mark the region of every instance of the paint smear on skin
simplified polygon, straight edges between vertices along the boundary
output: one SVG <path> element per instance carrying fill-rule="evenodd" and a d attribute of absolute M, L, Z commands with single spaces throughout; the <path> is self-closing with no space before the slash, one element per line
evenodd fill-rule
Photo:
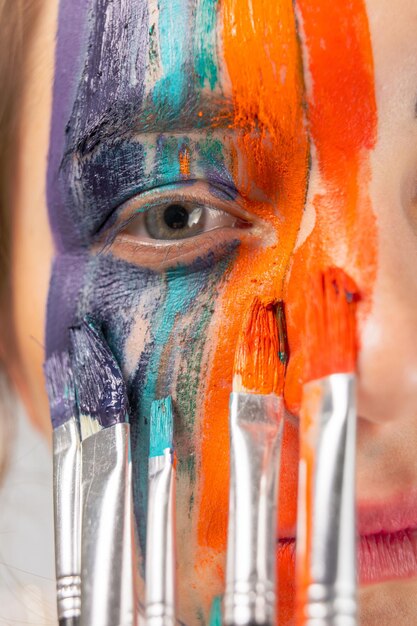
<path fill-rule="evenodd" d="M 240 191 L 257 189 L 259 202 L 252 202 L 250 210 L 268 219 L 279 243 L 250 253 L 242 247 L 218 305 L 212 327 L 222 328 L 221 336 L 211 336 L 216 347 L 210 366 L 201 439 L 202 490 L 198 537 L 202 556 L 208 547 L 219 552 L 225 549 L 228 483 L 228 463 L 217 451 L 228 448 L 228 405 L 233 357 L 243 313 L 254 290 L 263 298 L 281 298 L 282 284 L 298 230 L 306 193 L 308 141 L 303 129 L 303 89 L 297 37 L 292 2 L 273 3 L 257 0 L 249 4 L 244 0 L 222 0 L 224 55 L 232 86 L 235 115 L 234 127 L 241 131 L 236 148 L 235 184 Z M 299 2 L 312 87 L 309 97 L 309 129 L 315 146 L 324 192 L 314 198 L 316 226 L 312 234 L 297 252 L 285 298 L 289 317 L 290 366 L 292 370 L 287 391 L 290 408 L 299 407 L 302 377 L 301 341 L 304 313 L 303 290 L 306 274 L 314 265 L 325 266 L 331 262 L 345 268 L 363 291 L 366 285 L 371 291 L 376 269 L 375 222 L 367 194 L 366 181 L 370 171 L 366 153 L 372 148 L 376 130 L 376 110 L 374 94 L 372 55 L 365 9 L 361 0 L 355 0 L 343 9 L 328 0 Z M 280 528 L 294 528 L 296 505 L 296 473 L 288 470 L 290 461 L 296 469 L 297 431 L 288 432 L 283 448 L 283 473 L 279 500 L 286 505 L 280 509 Z M 294 593 L 283 593 L 295 589 L 280 555 L 280 624 L 294 616 Z M 280 220 L 270 214 L 271 205 L 278 210 Z"/>
<path fill-rule="evenodd" d="M 361 315 L 369 311 L 377 267 L 377 249 L 376 220 L 370 202 L 368 184 L 370 177 L 369 151 L 373 148 L 376 138 L 377 116 L 374 86 L 372 49 L 365 6 L 363 0 L 353 0 L 342 7 L 329 0 L 299 0 L 298 5 L 303 43 L 306 49 L 307 70 L 310 74 L 311 89 L 308 95 L 308 123 L 321 177 L 320 191 L 312 199 L 317 221 L 312 233 L 295 255 L 285 299 L 287 304 L 287 319 L 291 358 L 287 372 L 285 395 L 287 406 L 294 412 L 299 413 L 303 375 L 303 350 L 302 341 L 305 312 L 303 299 L 298 296 L 303 290 L 306 275 L 336 265 L 344 269 L 358 286 L 361 296 Z"/>
<path fill-rule="evenodd" d="M 365 7 L 362 0 L 354 0 L 341 6 L 331 0 L 298 0 L 297 4 L 310 87 L 307 96 L 307 119 L 321 180 L 320 189 L 312 199 L 316 217 L 315 228 L 295 255 L 285 300 L 287 305 L 287 325 L 291 356 L 286 378 L 285 395 L 287 406 L 295 412 L 299 412 L 302 385 L 305 375 L 305 351 L 313 347 L 307 343 L 302 345 L 306 320 L 304 299 L 300 298 L 306 278 L 333 265 L 341 267 L 358 286 L 363 300 L 362 315 L 369 308 L 377 267 L 376 223 L 369 199 L 368 185 L 370 174 L 369 154 L 375 143 L 377 119 L 374 85 L 372 50 Z M 314 455 L 308 443 L 308 431 L 315 426 L 311 422 L 311 409 L 303 402 L 303 410 L 300 458 L 300 496 L 305 498 L 307 509 L 311 506 L 310 498 L 314 466 Z M 301 609 L 304 599 L 303 593 L 309 582 L 306 570 L 300 567 L 298 583 L 297 615 L 298 623 L 303 623 Z M 306 528 L 305 550 L 299 554 L 308 570 L 309 538 L 310 531 Z M 309 402 L 314 404 L 317 398 L 309 398 Z"/>
<path fill-rule="evenodd" d="M 195 41 L 194 45 L 195 55 L 194 66 L 196 75 L 200 85 L 203 88 L 208 84 L 212 91 L 215 87 L 218 79 L 218 65 L 216 45 L 217 36 L 216 31 L 217 0 L 198 0 L 196 10 Z"/>
<path fill-rule="evenodd" d="M 164 102 L 169 104 L 173 116 L 180 110 L 184 103 L 189 72 L 185 62 L 189 57 L 188 27 L 190 22 L 190 18 L 188 6 L 183 0 L 158 1 L 159 15 L 158 19 L 160 60 L 163 76 L 154 86 L 152 97 L 154 102 L 159 109 Z"/>
<path fill-rule="evenodd" d="M 180 174 L 182 179 L 190 179 L 190 148 L 186 145 L 182 145 L 178 153 L 179 164 Z"/>
<path fill-rule="evenodd" d="M 264 219 L 271 236 L 267 244 L 258 248 L 241 245 L 229 279 L 217 302 L 209 339 L 214 347 L 208 369 L 209 375 L 206 383 L 204 413 L 201 420 L 200 451 L 202 484 L 198 524 L 199 558 L 195 569 L 200 572 L 205 558 L 214 568 L 215 555 L 221 555 L 226 549 L 229 463 L 228 455 L 219 452 L 229 450 L 228 409 L 233 371 L 234 352 L 244 316 L 255 294 L 265 303 L 280 299 L 285 272 L 295 243 L 303 211 L 308 171 L 308 141 L 304 130 L 302 102 L 303 87 L 295 21 L 291 0 L 274 3 L 269 0 L 223 0 L 220 6 L 224 57 L 231 83 L 235 114 L 233 126 L 238 138 L 232 147 L 235 153 L 234 184 L 248 202 L 248 210 Z M 220 562 L 218 576 L 223 577 L 223 570 Z M 296 440 L 289 443 L 296 448 Z"/>

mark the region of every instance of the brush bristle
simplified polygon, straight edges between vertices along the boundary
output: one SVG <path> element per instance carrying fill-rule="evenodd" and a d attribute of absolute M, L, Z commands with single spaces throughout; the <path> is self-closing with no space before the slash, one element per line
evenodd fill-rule
<path fill-rule="evenodd" d="M 173 442 L 173 413 L 172 398 L 169 396 L 162 399 L 153 401 L 151 406 L 150 423 L 150 442 L 149 457 L 154 457 L 163 455 L 165 449 L 172 448 Z"/>
<path fill-rule="evenodd" d="M 336 373 L 350 373 L 355 372 L 358 346 L 356 324 L 356 308 L 359 297 L 359 292 L 354 282 L 342 269 L 331 267 L 313 277 L 306 303 L 306 334 L 304 343 L 305 353 L 305 382 L 321 378 Z"/>
<path fill-rule="evenodd" d="M 222 596 L 215 596 L 212 602 L 210 614 L 210 620 L 209 622 L 210 626 L 222 626 L 222 615 L 221 608 Z"/>
<path fill-rule="evenodd" d="M 279 359 L 283 349 L 280 345 L 280 335 L 277 318 L 277 303 L 273 302 L 265 304 L 255 298 L 245 317 L 235 356 L 233 386 L 233 391 L 260 394 L 282 394 L 285 370 L 285 359 Z"/>
<path fill-rule="evenodd" d="M 77 417 L 77 412 L 73 374 L 71 366 L 68 352 L 55 353 L 50 356 L 44 365 L 44 371 L 46 383 L 46 387 L 49 400 L 52 426 L 55 429 L 73 417 Z"/>
<path fill-rule="evenodd" d="M 111 425 L 128 421 L 128 408 L 125 384 L 120 369 L 101 332 L 90 321 L 86 321 L 79 327 L 70 330 L 72 349 L 72 365 L 79 408 L 81 428 L 83 438 Z"/>

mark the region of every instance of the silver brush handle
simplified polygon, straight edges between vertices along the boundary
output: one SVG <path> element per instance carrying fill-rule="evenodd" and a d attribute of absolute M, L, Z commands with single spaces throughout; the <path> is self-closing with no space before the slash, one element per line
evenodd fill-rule
<path fill-rule="evenodd" d="M 307 591 L 304 613 L 307 626 L 357 626 L 356 531 L 355 481 L 356 431 L 356 380 L 353 374 L 335 374 L 307 384 L 307 392 L 321 398 L 318 405 L 317 420 L 316 443 L 316 459 L 314 480 L 310 578 L 312 582 Z"/>
<path fill-rule="evenodd" d="M 129 424 L 123 423 L 114 425 L 90 436 L 82 442 L 82 494 L 83 504 L 82 527 L 81 626 L 131 626 L 136 623 L 136 606 L 134 588 L 134 536 L 131 483 L 130 434 Z"/>
<path fill-rule="evenodd" d="M 305 613 L 306 617 L 305 622 L 305 626 L 357 626 L 357 606 L 355 590 L 349 589 L 339 589 L 334 586 L 329 586 L 317 584 L 313 584 L 308 589 L 308 602 Z"/>
<path fill-rule="evenodd" d="M 259 395 L 243 393 L 232 393 L 230 403 L 231 453 L 231 465 L 226 585 L 224 601 L 225 613 L 225 624 L 238 625 L 260 624 L 264 625 L 275 624 L 276 584 L 276 540 L 279 463 L 283 421 L 282 416 L 282 400 L 274 395 Z"/>
<path fill-rule="evenodd" d="M 171 450 L 167 448 L 164 452 L 164 456 L 150 457 L 149 463 L 148 515 L 147 528 L 146 557 L 146 626 L 174 626 L 176 606 L 175 589 L 175 548 L 174 507 L 175 501 L 174 488 L 175 490 L 174 475 Z"/>
<path fill-rule="evenodd" d="M 53 430 L 53 482 L 54 504 L 55 550 L 58 620 L 65 620 L 79 617 L 81 606 L 81 590 L 80 585 L 81 561 L 80 557 L 81 527 L 81 453 L 79 429 L 75 418 L 70 420 Z"/>

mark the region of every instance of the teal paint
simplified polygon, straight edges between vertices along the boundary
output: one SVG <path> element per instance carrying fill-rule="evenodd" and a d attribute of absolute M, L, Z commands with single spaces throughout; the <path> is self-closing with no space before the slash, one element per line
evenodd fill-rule
<path fill-rule="evenodd" d="M 151 405 L 150 416 L 150 436 L 149 457 L 162 456 L 167 448 L 172 449 L 173 443 L 173 408 L 171 395 L 167 397 L 159 400 L 154 400 Z"/>
<path fill-rule="evenodd" d="M 212 91 L 218 82 L 218 66 L 216 42 L 216 25 L 218 0 L 199 0 L 197 5 L 196 12 L 195 36 L 194 47 L 195 71 L 200 87 L 204 87 L 208 84 Z"/>
<path fill-rule="evenodd" d="M 179 151 L 189 144 L 188 138 L 184 137 L 162 136 L 158 140 L 157 149 L 159 153 L 157 162 L 158 174 L 163 180 L 178 181 L 181 179 Z"/>
<path fill-rule="evenodd" d="M 153 320 L 152 340 L 152 351 L 146 372 L 145 382 L 141 391 L 138 409 L 138 417 L 144 416 L 135 455 L 135 462 L 138 473 L 138 496 L 140 512 L 138 524 L 139 538 L 142 550 L 145 551 L 146 541 L 146 513 L 147 491 L 147 477 L 146 466 L 149 450 L 149 426 L 146 419 L 151 415 L 152 402 L 158 397 L 158 383 L 161 367 L 161 358 L 164 350 L 170 339 L 177 318 L 187 313 L 198 294 L 204 287 L 205 281 L 204 272 L 198 272 L 190 274 L 189 268 L 183 266 L 178 268 L 167 271 L 165 277 L 165 297 L 161 302 L 160 307 Z M 166 376 L 166 371 L 161 373 Z"/>
<path fill-rule="evenodd" d="M 209 133 L 204 141 L 200 141 L 198 145 L 199 155 L 201 162 L 207 166 L 207 164 L 221 166 L 219 165 L 224 165 L 224 145 L 220 139 L 212 136 L 211 137 Z"/>
<path fill-rule="evenodd" d="M 189 29 L 191 24 L 187 0 L 161 0 L 158 2 L 159 18 L 158 23 L 160 60 L 163 75 L 155 85 L 153 92 L 153 100 L 160 110 L 165 104 L 169 107 L 171 114 L 175 115 L 181 108 L 186 98 L 186 89 L 189 72 L 186 64 L 190 54 L 189 43 Z"/>
<path fill-rule="evenodd" d="M 215 596 L 212 602 L 212 606 L 211 606 L 209 626 L 222 626 L 222 619 L 221 610 L 222 596 Z"/>
<path fill-rule="evenodd" d="M 146 415 L 150 413 L 150 407 L 157 394 L 157 386 L 162 352 L 168 343 L 177 317 L 185 314 L 194 301 L 200 291 L 205 285 L 200 283 L 202 276 L 190 276 L 189 269 L 182 266 L 166 272 L 166 296 L 154 324 L 154 339 L 153 350 L 147 372 L 147 377 L 142 396 L 143 412 Z"/>

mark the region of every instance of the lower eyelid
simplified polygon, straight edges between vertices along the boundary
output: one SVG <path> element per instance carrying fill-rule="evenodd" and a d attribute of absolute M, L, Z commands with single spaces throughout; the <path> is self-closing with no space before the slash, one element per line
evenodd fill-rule
<path fill-rule="evenodd" d="M 194 237 L 161 243 L 157 240 L 151 240 L 144 242 L 123 233 L 118 234 L 111 245 L 106 250 L 98 249 L 98 253 L 108 252 L 115 256 L 135 265 L 157 271 L 163 271 L 177 265 L 191 265 L 199 258 L 209 255 L 219 260 L 229 255 L 249 237 L 248 229 L 226 228 L 228 229 L 215 229 Z M 223 237 L 215 236 L 223 232 Z"/>
<path fill-rule="evenodd" d="M 179 242 L 186 239 L 190 239 L 194 236 L 199 236 L 205 232 L 207 233 L 213 230 L 223 228 L 249 228 L 252 222 L 248 222 L 230 212 L 220 209 L 206 206 L 207 215 L 205 217 L 205 221 L 211 221 L 210 227 L 195 235 L 186 235 L 182 238 L 179 233 L 178 239 L 172 238 Z M 143 241 L 150 241 L 154 242 L 161 241 L 169 241 L 171 238 L 159 238 L 146 235 L 145 231 L 147 227 L 146 222 L 146 216 L 149 212 L 141 212 L 133 216 L 126 222 L 119 227 L 117 231 L 116 236 L 120 234 L 128 234 L 133 237 L 142 238 Z M 156 207 L 152 207 L 147 211 L 151 211 Z"/>

